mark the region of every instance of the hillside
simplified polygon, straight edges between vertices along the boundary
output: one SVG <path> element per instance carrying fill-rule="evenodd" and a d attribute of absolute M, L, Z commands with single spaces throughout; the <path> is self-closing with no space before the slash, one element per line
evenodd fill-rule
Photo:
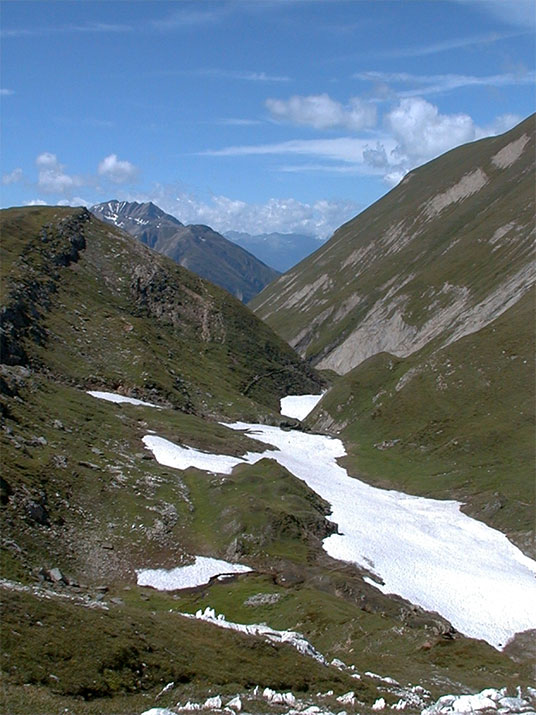
<path fill-rule="evenodd" d="M 437 345 L 446 345 L 485 326 L 517 301 L 533 282 L 535 117 L 531 117 L 504 135 L 462 146 L 409 173 L 395 189 L 341 228 L 317 252 L 277 280 L 251 302 L 253 310 L 317 367 L 344 374 L 371 356 L 384 351 L 402 357 L 409 355 L 435 339 Z"/>
<path fill-rule="evenodd" d="M 180 265 L 223 288 L 243 302 L 247 302 L 278 276 L 278 272 L 263 263 L 250 253 L 207 226 L 201 225 L 184 225 L 174 217 L 164 212 L 151 202 L 143 203 L 112 200 L 91 207 L 90 211 L 98 218 L 121 228 L 155 250 L 167 256 Z"/>
<path fill-rule="evenodd" d="M 241 464 L 227 474 L 215 474 L 212 467 L 177 467 L 160 462 L 147 447 L 147 439 L 166 438 L 188 453 L 222 456 L 264 451 L 257 440 L 218 422 L 238 419 L 271 424 L 298 424 L 279 415 L 279 397 L 288 393 L 319 392 L 324 382 L 239 301 L 81 209 L 33 207 L 2 211 L 2 360 L 0 371 L 2 475 L 1 487 L 2 539 L 0 590 L 3 613 L 3 696 L 6 713 L 140 713 L 148 708 L 219 695 L 261 698 L 251 711 L 271 709 L 254 688 L 291 691 L 303 701 L 338 711 L 346 693 L 351 710 L 373 715 L 372 705 L 382 696 L 390 705 L 405 697 L 408 712 L 417 712 L 447 688 L 460 690 L 531 683 L 530 646 L 519 640 L 506 653 L 456 632 L 443 618 L 376 589 L 366 569 L 328 557 L 321 542 L 337 528 L 327 518 L 330 506 L 301 480 L 271 458 Z M 137 584 L 137 571 L 190 565 L 200 557 L 221 559 L 253 570 L 180 591 L 159 591 Z M 191 615 L 210 606 L 238 624 L 266 624 L 277 631 L 276 642 L 228 630 Z M 304 653 L 279 635 L 288 629 L 301 632 L 314 648 Z M 375 673 L 399 679 L 399 686 Z M 325 662 L 309 655 L 321 651 Z"/>
<path fill-rule="evenodd" d="M 231 231 L 224 234 L 227 238 L 252 253 L 263 262 L 278 271 L 285 272 L 322 246 L 322 241 L 308 235 L 292 233 L 285 234 L 276 232 L 252 235 L 248 233 L 237 231 Z"/>
<path fill-rule="evenodd" d="M 270 286 L 252 302 L 254 309 L 318 367 L 333 370 L 334 386 L 307 421 L 310 427 L 342 435 L 349 446 L 348 465 L 371 483 L 414 493 L 461 500 L 469 513 L 506 532 L 527 553 L 535 555 L 534 528 L 534 324 L 534 192 L 535 122 L 532 116 L 510 132 L 458 148 L 410 173 L 395 190 L 338 230 L 323 248 Z"/>

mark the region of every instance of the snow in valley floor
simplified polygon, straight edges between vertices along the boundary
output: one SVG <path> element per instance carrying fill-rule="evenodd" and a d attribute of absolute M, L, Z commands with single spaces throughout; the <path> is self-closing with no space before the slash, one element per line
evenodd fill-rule
<path fill-rule="evenodd" d="M 323 545 L 328 554 L 334 558 L 360 565 L 376 575 L 376 579 L 368 581 L 384 592 L 397 594 L 427 610 L 438 612 L 463 634 L 485 640 L 496 648 L 502 648 L 516 633 L 536 627 L 536 562 L 527 557 L 501 533 L 460 512 L 459 502 L 434 500 L 372 487 L 352 477 L 337 463 L 337 459 L 345 455 L 344 445 L 338 439 L 265 425 L 236 422 L 227 426 L 232 429 L 244 431 L 270 446 L 263 453 L 249 452 L 241 458 L 209 454 L 173 443 L 155 435 L 147 435 L 142 439 L 160 464 L 179 469 L 191 467 L 227 475 L 241 462 L 253 463 L 265 457 L 274 459 L 332 505 L 330 519 L 338 525 L 339 532 L 324 540 Z M 302 396 L 303 402 L 310 410 L 320 396 Z M 294 398 L 290 413 L 304 415 L 298 399 Z"/>
<path fill-rule="evenodd" d="M 336 460 L 345 455 L 343 443 L 337 439 L 264 425 L 239 422 L 225 425 L 231 429 L 243 431 L 269 446 L 264 452 L 248 452 L 242 458 L 204 453 L 192 448 L 175 444 L 154 434 L 147 434 L 142 440 L 160 464 L 182 470 L 192 467 L 218 474 L 230 474 L 239 463 L 254 463 L 263 458 L 273 458 L 331 504 L 331 517 L 340 531 L 324 540 L 323 545 L 329 556 L 366 567 L 377 579 L 367 581 L 386 593 L 395 593 L 428 610 L 438 612 L 464 635 L 483 639 L 500 650 L 517 632 L 536 628 L 536 562 L 523 555 L 503 534 L 461 513 L 458 502 L 433 500 L 375 488 L 349 476 Z M 529 689 L 528 699 L 508 697 L 505 690 L 488 689 L 476 695 L 444 696 L 433 705 L 422 701 L 423 689 L 415 685 L 415 693 L 404 691 L 405 701 L 392 705 L 390 709 L 410 709 L 433 715 L 486 712 L 533 714 L 535 690 Z M 137 572 L 138 583 L 160 589 L 181 588 L 204 584 L 213 576 L 248 571 L 246 566 L 198 556 L 193 564 L 168 571 L 163 569 L 142 569 Z M 276 631 L 265 625 L 244 625 L 229 622 L 209 609 L 186 617 L 204 619 L 218 626 L 289 643 L 309 656 L 324 659 L 301 635 L 290 631 Z M 143 715 L 167 715 L 190 710 L 221 710 L 237 713 L 244 707 L 238 694 L 231 702 L 223 704 L 219 695 L 202 703 L 177 704 L 173 710 L 154 708 Z M 292 693 L 282 694 L 271 692 L 257 694 L 271 704 L 291 706 L 287 713 L 331 713 L 329 709 L 297 702 Z M 322 396 L 303 396 L 282 402 L 282 415 L 303 419 Z M 338 706 L 357 704 L 352 692 L 338 698 Z M 118 401 L 112 393 L 92 393 L 97 398 Z M 387 706 L 381 697 L 371 708 L 380 711 Z M 396 681 L 369 673 L 374 677 L 397 686 Z M 135 404 L 149 404 L 126 399 Z"/>

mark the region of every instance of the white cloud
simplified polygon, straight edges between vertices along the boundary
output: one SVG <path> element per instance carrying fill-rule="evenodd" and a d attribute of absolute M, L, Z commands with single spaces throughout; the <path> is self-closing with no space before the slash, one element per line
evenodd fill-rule
<path fill-rule="evenodd" d="M 403 47 L 397 47 L 393 49 L 375 53 L 372 56 L 382 58 L 391 58 L 414 57 L 425 56 L 454 50 L 465 47 L 473 47 L 483 44 L 490 44 L 505 39 L 516 37 L 523 33 L 516 32 L 502 33 L 493 32 L 464 38 L 456 38 L 426 45 Z M 506 0 L 510 9 L 516 3 L 511 0 Z M 476 4 L 484 6 L 485 0 L 476 0 Z M 458 0 L 460 2 L 466 2 L 467 0 Z M 526 28 L 526 25 L 521 24 L 521 26 Z M 468 0 L 470 2 L 474 2 L 475 0 Z M 529 3 L 534 0 L 528 0 Z"/>
<path fill-rule="evenodd" d="M 357 97 L 351 98 L 346 106 L 334 100 L 324 93 L 319 95 L 301 96 L 296 95 L 287 100 L 271 99 L 266 99 L 266 106 L 274 118 L 290 121 L 297 124 L 311 126 L 317 129 L 324 129 L 341 127 L 355 131 L 374 126 L 376 122 L 376 107 L 372 104 L 364 101 Z"/>
<path fill-rule="evenodd" d="M 534 0 L 457 0 L 461 3 L 472 6 L 482 12 L 486 12 L 495 18 L 510 25 L 517 26 L 525 29 L 534 27 L 536 23 L 536 13 Z"/>
<path fill-rule="evenodd" d="M 45 201 L 44 200 L 37 198 L 39 199 L 33 199 L 25 203 L 26 206 L 43 206 L 50 205 Z"/>
<path fill-rule="evenodd" d="M 201 4 L 196 5 L 195 7 L 184 6 L 174 10 L 164 18 L 151 21 L 151 26 L 155 29 L 164 32 L 178 30 L 198 26 L 215 24 L 219 22 L 229 14 L 230 8 L 226 5 L 222 3 L 212 7 L 206 5 L 200 10 Z"/>
<path fill-rule="evenodd" d="M 498 75 L 478 76 L 451 74 L 425 75 L 418 75 L 406 73 L 395 73 L 371 71 L 367 72 L 354 73 L 353 77 L 360 80 L 379 83 L 382 88 L 388 83 L 399 85 L 413 85 L 413 89 L 392 90 L 390 95 L 395 94 L 401 98 L 443 93 L 466 87 L 477 86 L 489 86 L 494 87 L 522 85 L 526 84 L 533 85 L 536 80 L 536 72 L 532 71 L 511 72 Z"/>
<path fill-rule="evenodd" d="M 259 120 L 250 119 L 230 118 L 222 118 L 216 121 L 218 122 L 216 123 L 228 126 L 252 126 L 262 124 Z"/>
<path fill-rule="evenodd" d="M 64 206 L 77 207 L 82 206 L 89 207 L 94 203 L 78 196 L 72 197 L 74 198 L 60 200 L 58 203 L 59 206 Z"/>
<path fill-rule="evenodd" d="M 0 91 L 0 96 L 10 96 L 14 94 L 15 94 L 14 90 L 9 89 L 5 88 L 1 88 Z"/>
<path fill-rule="evenodd" d="M 19 182 L 23 177 L 23 170 L 20 168 L 14 168 L 11 172 L 7 173 L 2 176 L 2 184 L 7 185 Z"/>
<path fill-rule="evenodd" d="M 232 230 L 242 231 L 253 234 L 275 232 L 288 233 L 295 232 L 312 235 L 324 239 L 343 223 L 356 215 L 363 206 L 355 202 L 346 200 L 321 200 L 310 203 L 301 202 L 291 198 L 272 198 L 264 203 L 254 204 L 220 195 L 212 196 L 207 199 L 202 199 L 191 193 L 174 191 L 172 187 L 159 186 L 149 195 L 128 196 L 128 200 L 153 201 L 165 211 L 175 216 L 185 224 L 205 224 L 222 233 Z"/>
<path fill-rule="evenodd" d="M 139 172 L 137 168 L 127 160 L 120 160 L 116 154 L 110 154 L 101 161 L 98 166 L 98 174 L 117 184 L 134 182 L 137 178 Z"/>
<path fill-rule="evenodd" d="M 230 146 L 219 150 L 210 150 L 203 152 L 203 155 L 212 156 L 238 156 L 261 155 L 300 155 L 321 157 L 325 159 L 354 163 L 363 163 L 363 151 L 369 147 L 369 141 L 364 139 L 349 137 L 340 137 L 331 139 L 293 140 L 272 144 Z"/>
<path fill-rule="evenodd" d="M 420 97 L 405 97 L 384 115 L 384 129 L 382 133 L 376 131 L 373 140 L 356 137 L 341 137 L 329 139 L 294 140 L 271 144 L 231 146 L 204 152 L 206 156 L 295 155 L 320 159 L 325 163 L 282 166 L 281 171 L 323 171 L 337 173 L 369 175 L 380 175 L 390 185 L 396 184 L 408 171 L 459 145 L 507 131 L 522 119 L 516 115 L 508 114 L 497 117 L 489 126 L 479 127 L 468 114 L 441 114 L 437 106 Z"/>
<path fill-rule="evenodd" d="M 65 165 L 60 164 L 55 154 L 44 152 L 37 157 L 36 164 L 39 170 L 38 181 L 38 187 L 48 193 L 69 193 L 73 188 L 82 184 L 82 180 L 78 177 L 69 175 L 64 172 Z"/>
<path fill-rule="evenodd" d="M 271 75 L 264 72 L 260 72 L 245 70 L 237 70 L 208 69 L 204 70 L 198 70 L 194 73 L 200 75 L 225 79 L 240 80 L 259 82 L 286 82 L 290 81 L 290 77 L 283 75 Z"/>
<path fill-rule="evenodd" d="M 397 143 L 395 153 L 402 159 L 406 158 L 413 162 L 419 163 L 441 154 L 454 147 L 472 140 L 476 138 L 476 128 L 470 115 L 462 114 L 442 115 L 436 106 L 421 98 L 407 99 L 402 100 L 386 117 L 386 124 Z"/>

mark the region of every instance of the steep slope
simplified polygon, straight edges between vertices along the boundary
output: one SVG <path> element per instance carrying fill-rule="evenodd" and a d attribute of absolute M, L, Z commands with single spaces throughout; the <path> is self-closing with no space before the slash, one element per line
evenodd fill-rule
<path fill-rule="evenodd" d="M 343 227 L 318 251 L 272 284 L 251 302 L 252 308 L 303 355 L 309 357 L 317 367 L 346 373 L 374 354 L 386 351 L 403 358 L 434 340 L 443 346 L 481 328 L 514 304 L 533 282 L 535 120 L 533 116 L 502 136 L 485 139 L 453 150 L 407 175 L 399 186 Z"/>
<path fill-rule="evenodd" d="M 378 672 L 426 687 L 437 697 L 439 683 L 462 689 L 531 682 L 523 646 L 516 646 L 515 661 L 484 643 L 459 636 L 441 617 L 379 592 L 357 567 L 330 559 L 320 541 L 335 528 L 326 518 L 330 507 L 304 483 L 271 459 L 238 466 L 230 475 L 161 465 L 144 446 L 146 435 L 163 437 L 183 447 L 221 456 L 265 450 L 255 439 L 217 423 L 217 419 L 286 423 L 277 412 L 278 398 L 287 392 L 320 391 L 322 381 L 276 336 L 235 299 L 116 229 L 77 209 L 34 207 L 2 211 L 2 359 L 0 385 L 2 475 L 0 501 L 2 524 L 0 596 L 4 629 L 2 666 L 6 712 L 130 713 L 220 693 L 230 697 L 238 691 L 254 696 L 254 687 L 288 690 L 319 703 L 316 693 L 334 691 L 330 709 L 337 708 L 344 693 L 354 690 L 360 711 L 368 714 L 378 696 L 397 703 L 402 691 L 366 671 Z M 185 591 L 161 593 L 137 585 L 136 570 L 190 565 L 197 555 L 237 562 L 254 570 Z M 180 615 L 213 606 L 237 623 L 267 623 L 271 628 L 299 630 L 329 659 L 340 658 L 361 672 L 321 664 L 282 642 L 273 644 Z M 87 394 L 87 389 L 117 393 L 155 405 L 108 402 Z M 407 712 L 415 712 L 428 696 L 417 690 Z"/>
<path fill-rule="evenodd" d="M 90 211 L 99 218 L 123 229 L 147 245 L 204 278 L 224 288 L 243 302 L 247 302 L 278 276 L 278 272 L 261 262 L 253 255 L 222 236 L 207 226 L 199 225 L 185 226 L 172 216 L 164 212 L 151 202 L 145 203 L 129 202 L 113 200 L 91 207 Z"/>
<path fill-rule="evenodd" d="M 225 237 L 249 251 L 266 264 L 279 271 L 285 272 L 319 248 L 323 243 L 312 236 L 293 233 L 284 234 L 276 232 L 252 235 L 244 232 L 232 231 L 226 233 Z"/>
<path fill-rule="evenodd" d="M 317 366 L 342 374 L 308 421 L 309 426 L 344 436 L 351 468 L 375 484 L 414 493 L 462 500 L 471 514 L 506 532 L 527 553 L 534 556 L 534 454 L 534 300 L 535 122 L 532 116 L 507 134 L 460 147 L 409 174 L 400 185 L 368 210 L 339 229 L 325 247 L 277 281 L 253 302 L 258 312 Z"/>

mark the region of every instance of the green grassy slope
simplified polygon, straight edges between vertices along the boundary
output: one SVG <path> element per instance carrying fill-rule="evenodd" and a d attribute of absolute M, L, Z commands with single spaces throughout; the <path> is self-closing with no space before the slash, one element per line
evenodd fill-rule
<path fill-rule="evenodd" d="M 226 293 L 148 249 L 119 231 L 94 219 L 82 209 L 10 209 L 2 212 L 2 243 L 9 262 L 3 263 L 4 326 L 7 343 L 3 346 L 4 363 L 43 365 L 54 374 L 93 387 L 108 387 L 166 402 L 193 412 L 232 415 L 234 410 L 259 412 L 259 405 L 278 411 L 278 399 L 289 390 L 305 391 L 316 388 L 320 380 L 303 364 L 281 339 Z M 70 242 L 73 236 L 85 243 L 85 248 L 73 249 Z M 70 251 L 78 251 L 77 261 L 70 258 Z"/>
<path fill-rule="evenodd" d="M 395 189 L 348 223 L 339 228 L 325 245 L 268 287 L 250 303 L 255 312 L 317 366 L 344 374 L 375 353 L 386 351 L 401 356 L 409 355 L 437 336 L 444 343 L 486 324 L 533 283 L 535 119 L 533 115 L 506 134 L 459 147 L 409 173 Z"/>
<path fill-rule="evenodd" d="M 173 441 L 210 452 L 236 455 L 265 447 L 218 423 L 215 418 L 277 421 L 278 398 L 286 392 L 317 391 L 321 380 L 278 338 L 237 301 L 120 232 L 93 219 L 80 209 L 37 208 L 3 211 L 3 363 L 0 367 L 1 455 L 3 467 L 0 498 L 2 525 L 0 588 L 3 605 L 3 707 L 7 713 L 131 713 L 193 697 L 252 690 L 256 684 L 313 695 L 328 688 L 338 695 L 353 689 L 369 709 L 381 692 L 369 677 L 356 681 L 334 669 L 321 667 L 286 647 L 277 648 L 177 616 L 210 604 L 231 619 L 299 630 L 329 657 L 430 688 L 437 696 L 441 687 L 462 689 L 530 682 L 530 666 L 524 653 L 517 662 L 484 644 L 455 635 L 443 619 L 376 591 L 356 568 L 333 561 L 321 550 L 321 539 L 334 527 L 326 519 L 327 506 L 300 481 L 270 460 L 236 468 L 229 477 L 159 465 L 140 440 L 151 431 Z M 181 593 L 160 593 L 136 586 L 135 569 L 189 564 L 196 553 L 248 564 L 255 572 Z M 85 393 L 91 388 L 120 392 L 160 404 L 163 410 L 101 401 Z M 175 687 L 164 700 L 154 700 L 163 686 L 174 679 Z M 278 596 L 271 604 L 255 597 L 260 593 Z M 54 582 L 53 569 L 61 569 L 62 579 Z"/>
<path fill-rule="evenodd" d="M 469 513 L 506 532 L 527 552 L 534 555 L 534 519 L 536 512 L 534 488 L 535 446 L 534 289 L 511 308 L 486 327 L 442 349 L 434 350 L 429 346 L 407 358 L 397 358 L 386 353 L 374 356 L 338 380 L 308 420 L 310 426 L 338 433 L 345 439 L 350 455 L 347 460 L 354 472 L 381 486 L 443 498 L 457 498 L 466 503 Z"/>

